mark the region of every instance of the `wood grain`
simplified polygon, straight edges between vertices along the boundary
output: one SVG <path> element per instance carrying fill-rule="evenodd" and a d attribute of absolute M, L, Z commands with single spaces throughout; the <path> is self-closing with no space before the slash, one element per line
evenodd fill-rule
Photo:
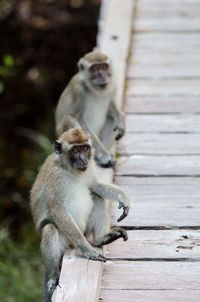
<path fill-rule="evenodd" d="M 126 98 L 125 105 L 125 111 L 130 114 L 133 113 L 140 113 L 138 114 L 144 113 L 148 114 L 157 113 L 169 114 L 182 113 L 200 113 L 200 97 L 196 96 L 165 96 L 162 95 L 158 96 L 140 96 L 132 97 L 130 96 Z"/>
<path fill-rule="evenodd" d="M 122 157 L 119 162 L 116 171 L 116 175 L 133 176 L 175 176 L 200 176 L 200 156 L 158 156 L 135 155 L 128 157 Z"/>
<path fill-rule="evenodd" d="M 200 290 L 109 290 L 105 289 L 101 291 L 101 297 L 100 301 L 107 302 L 128 302 L 126 301 L 133 302 L 158 302 L 156 301 L 163 302 L 194 302 L 198 301 L 200 293 Z"/>
<path fill-rule="evenodd" d="M 131 208 L 127 217 L 119 223 L 117 223 L 117 219 L 120 217 L 121 212 L 118 208 L 116 203 L 113 203 L 112 210 L 112 224 L 115 225 L 125 226 L 130 228 L 141 227 L 146 227 L 155 228 L 159 227 L 164 228 L 185 227 L 183 228 L 196 227 L 200 227 L 199 215 L 200 215 L 199 199 L 199 195 L 186 196 L 169 196 L 165 195 L 159 196 L 151 196 L 143 195 L 139 196 L 135 195 L 133 189 L 130 193 L 128 190 L 125 190 L 131 202 Z"/>
<path fill-rule="evenodd" d="M 171 289 L 178 290 L 199 290 L 200 266 L 193 262 L 160 262 L 162 261 L 154 262 L 144 262 L 140 261 L 136 262 L 124 261 L 117 261 L 115 262 L 109 262 L 105 264 L 104 270 L 103 289 L 123 289 L 134 290 L 132 289 L 147 290 L 173 290 Z"/>
<path fill-rule="evenodd" d="M 127 96 L 145 96 L 149 95 L 158 96 L 158 95 L 165 96 L 200 96 L 200 89 L 199 80 L 197 79 L 190 79 L 180 80 L 176 79 L 162 80 L 154 80 L 150 79 L 146 80 L 141 80 L 135 79 L 133 80 L 129 80 L 127 81 L 127 85 L 126 92 Z"/>
<path fill-rule="evenodd" d="M 165 115 L 159 114 L 143 115 L 131 114 L 127 116 L 126 122 L 127 126 L 127 132 L 134 133 L 134 132 L 147 133 L 151 133 L 149 132 L 156 133 L 162 132 L 173 133 L 179 132 L 190 133 L 200 133 L 200 115 L 190 114 L 175 114 Z M 125 137 L 124 139 L 126 139 L 126 135 Z"/>
<path fill-rule="evenodd" d="M 129 231 L 128 234 L 129 238 L 127 242 L 124 243 L 123 240 L 118 240 L 108 246 L 106 256 L 113 259 L 118 258 L 133 260 L 140 259 L 147 259 L 151 260 L 156 259 L 171 259 L 190 258 L 199 259 L 200 255 L 200 231 L 182 230 L 137 230 L 135 231 Z"/>
<path fill-rule="evenodd" d="M 200 134 L 176 134 L 144 133 L 127 133 L 125 137 L 120 141 L 118 148 L 118 152 L 123 155 L 151 154 L 154 155 L 156 154 L 161 155 L 192 155 L 190 154 L 199 155 L 200 153 Z"/>

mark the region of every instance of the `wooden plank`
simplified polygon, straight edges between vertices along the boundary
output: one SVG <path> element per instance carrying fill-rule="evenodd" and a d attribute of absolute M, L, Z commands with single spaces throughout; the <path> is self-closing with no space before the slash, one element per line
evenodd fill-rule
<path fill-rule="evenodd" d="M 163 1 L 157 0 L 139 0 L 139 5 L 148 6 L 164 6 L 162 7 L 166 8 L 166 5 L 174 7 L 179 6 L 180 8 L 184 6 L 187 6 L 189 9 L 191 5 L 193 7 L 199 6 L 199 0 L 181 0 L 177 1 L 171 0 L 161 0 Z"/>
<path fill-rule="evenodd" d="M 150 259 L 148 260 L 157 259 L 178 259 L 183 258 L 198 259 L 200 255 L 200 230 L 196 231 L 186 230 L 139 230 L 135 231 L 128 231 L 129 240 L 124 244 L 123 240 L 118 240 L 108 246 L 106 256 L 107 257 L 114 259 L 118 258 L 119 259 L 123 257 L 124 260 L 139 259 Z"/>
<path fill-rule="evenodd" d="M 150 95 L 159 96 L 157 95 L 166 96 L 190 96 L 188 97 L 195 96 L 200 96 L 200 89 L 199 80 L 195 79 L 175 80 L 176 79 L 170 80 L 150 80 L 152 79 L 146 80 L 139 80 L 135 79 L 133 80 L 128 80 L 127 83 L 127 87 L 126 92 L 128 96 L 145 96 Z"/>
<path fill-rule="evenodd" d="M 126 113 L 151 113 L 149 114 L 156 113 L 167 113 L 165 114 L 174 113 L 200 113 L 200 97 L 190 96 L 179 96 L 175 97 L 169 96 L 171 97 L 163 96 L 159 96 L 129 97 L 127 98 L 125 103 L 126 103 L 125 109 Z"/>
<path fill-rule="evenodd" d="M 148 49 L 150 53 L 151 52 L 155 50 L 159 50 L 162 54 L 162 51 L 166 52 L 169 50 L 174 49 L 177 51 L 183 52 L 198 50 L 200 46 L 200 33 L 194 33 L 186 34 L 174 33 L 166 32 L 168 33 L 160 32 L 162 33 L 150 32 L 145 32 L 143 33 L 136 33 L 134 34 L 134 38 L 132 44 L 132 49 L 137 50 L 144 50 Z"/>
<path fill-rule="evenodd" d="M 149 132 L 158 133 L 163 132 L 172 133 L 179 132 L 190 133 L 188 132 L 195 133 L 200 133 L 200 115 L 186 114 L 178 115 L 174 114 L 166 115 L 159 114 L 143 115 L 131 115 L 133 114 L 127 116 L 126 122 L 127 126 L 127 132 L 133 133 L 137 132 L 144 133 L 151 133 Z"/>
<path fill-rule="evenodd" d="M 148 49 L 140 50 L 134 50 L 131 54 L 129 60 L 128 71 L 131 69 L 135 70 L 134 69 L 135 65 L 141 64 L 141 67 L 145 65 L 161 66 L 164 65 L 168 66 L 169 63 L 172 67 L 174 63 L 177 67 L 177 68 L 182 66 L 191 64 L 192 65 L 196 65 L 200 64 L 200 55 L 199 51 L 192 50 L 188 52 L 181 52 L 177 55 L 175 57 L 175 51 L 173 48 L 168 51 L 160 53 L 159 50 L 151 52 L 150 53 Z M 152 74 L 154 70 L 152 68 Z"/>
<path fill-rule="evenodd" d="M 101 297 L 100 301 L 107 302 L 128 302 L 126 301 L 134 302 L 168 302 L 195 302 L 199 300 L 200 292 L 200 290 L 166 290 L 113 290 L 109 290 L 105 289 L 101 291 Z"/>
<path fill-rule="evenodd" d="M 141 201 L 144 198 L 150 197 L 154 198 L 156 197 L 161 198 L 165 196 L 170 199 L 172 197 L 176 198 L 185 197 L 200 196 L 199 178 L 191 177 L 135 177 L 115 176 L 115 183 L 121 187 L 126 192 L 131 196 L 131 194 L 134 194 L 134 199 L 140 198 Z"/>
<path fill-rule="evenodd" d="M 169 64 L 163 63 L 165 64 L 141 64 L 138 62 L 131 67 L 129 68 L 128 73 L 127 75 L 128 79 L 146 79 L 144 78 L 151 79 L 170 79 L 174 78 L 181 79 L 196 78 L 200 77 L 200 71 L 197 63 L 189 63 L 188 65 L 186 61 L 186 63 L 182 65 L 178 65 L 174 63 Z"/>
<path fill-rule="evenodd" d="M 124 93 L 125 80 L 125 76 L 127 65 L 127 61 L 129 49 L 131 34 L 133 18 L 134 18 L 133 14 L 134 10 L 135 2 L 134 0 L 127 0 L 125 5 L 122 4 L 121 0 L 110 0 L 107 5 L 107 16 L 105 19 L 104 26 L 105 30 L 102 34 L 100 45 L 101 50 L 107 54 L 112 58 L 114 72 L 117 90 L 116 97 L 116 102 L 120 107 L 122 104 L 122 100 Z"/>
<path fill-rule="evenodd" d="M 142 176 L 184 176 L 200 176 L 200 156 L 158 156 L 154 156 L 135 155 L 128 157 L 122 157 L 119 162 L 117 166 L 116 173 L 117 175 Z"/>
<path fill-rule="evenodd" d="M 139 290 L 143 289 L 148 290 L 148 289 L 155 290 L 155 289 L 162 290 L 170 290 L 174 289 L 185 290 L 199 290 L 200 266 L 200 262 L 159 262 L 139 262 L 124 261 L 122 262 L 113 262 L 105 264 L 104 272 L 103 287 L 105 289 L 120 289 Z"/>
<path fill-rule="evenodd" d="M 122 155 L 152 154 L 153 155 L 157 154 L 160 155 L 183 155 L 200 154 L 200 134 L 163 134 L 141 133 L 139 134 L 127 133 L 125 137 L 120 141 L 118 148 L 118 153 Z"/>
<path fill-rule="evenodd" d="M 191 195 L 186 197 L 182 195 L 174 197 L 174 196 L 163 195 L 159 196 L 147 196 L 144 192 L 144 195 L 138 196 L 134 192 L 134 190 L 131 191 L 125 190 L 131 202 L 131 209 L 128 216 L 118 224 L 121 226 L 132 227 L 149 228 L 149 227 L 153 228 L 157 227 L 162 228 L 173 228 L 180 227 L 178 228 L 196 227 L 200 228 L 200 220 L 199 222 L 200 212 L 199 201 L 200 197 Z M 117 226 L 117 220 L 120 216 L 121 212 L 117 207 L 116 203 L 113 203 L 112 210 L 112 224 Z"/>
<path fill-rule="evenodd" d="M 178 18 L 175 16 L 164 16 L 163 14 L 158 17 L 159 18 L 151 17 L 147 17 L 141 18 L 136 20 L 135 25 L 135 31 L 143 31 L 147 32 L 152 31 L 156 32 L 156 31 L 160 32 L 161 31 L 170 31 L 174 32 L 177 31 L 186 33 L 190 32 L 199 31 L 200 29 L 200 23 L 199 16 L 181 16 Z"/>
<path fill-rule="evenodd" d="M 102 272 L 103 264 L 81 258 L 69 258 L 65 255 L 63 262 L 62 269 L 62 273 L 59 282 L 59 284 L 53 297 L 53 301 L 61 301 L 65 302 L 78 301 L 82 301 L 84 296 L 84 301 L 91 302 L 98 301 L 99 297 L 99 289 Z M 93 286 L 91 289 L 91 285 Z"/>
<path fill-rule="evenodd" d="M 199 226 L 199 218 L 200 212 L 199 201 L 200 193 L 199 178 L 189 177 L 123 177 L 119 176 L 115 178 L 116 184 L 120 186 L 128 196 L 133 205 L 127 218 L 119 224 L 124 226 L 145 227 L 150 227 L 154 226 L 159 227 L 165 226 L 171 227 L 194 226 Z M 117 204 L 113 203 L 112 212 L 113 215 L 112 222 L 115 225 L 120 212 L 117 208 Z"/>

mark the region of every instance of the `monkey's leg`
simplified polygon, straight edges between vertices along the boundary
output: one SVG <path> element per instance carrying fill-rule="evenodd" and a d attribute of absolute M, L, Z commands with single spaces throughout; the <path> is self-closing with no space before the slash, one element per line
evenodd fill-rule
<path fill-rule="evenodd" d="M 113 145 L 115 141 L 116 135 L 115 131 L 114 130 L 114 121 L 111 117 L 107 116 L 105 124 L 102 130 L 101 131 L 100 136 L 100 140 L 103 144 L 107 151 L 108 150 L 113 146 Z"/>
<path fill-rule="evenodd" d="M 93 231 L 94 239 L 93 245 L 97 247 L 101 247 L 102 246 L 110 243 L 120 238 L 123 238 L 125 242 L 128 238 L 127 232 L 121 228 L 120 227 L 116 227 L 111 230 L 110 229 L 110 215 L 107 204 L 106 203 L 104 199 L 103 199 L 99 196 L 95 194 L 93 194 L 94 205 L 93 210 L 90 217 L 89 225 L 91 225 Z"/>
<path fill-rule="evenodd" d="M 59 233 L 56 227 L 52 224 L 48 224 L 43 227 L 42 232 L 41 250 L 45 263 L 45 302 L 51 302 L 51 298 L 55 289 L 58 284 L 61 266 L 64 253 L 66 248 L 66 244 L 64 239 Z"/>

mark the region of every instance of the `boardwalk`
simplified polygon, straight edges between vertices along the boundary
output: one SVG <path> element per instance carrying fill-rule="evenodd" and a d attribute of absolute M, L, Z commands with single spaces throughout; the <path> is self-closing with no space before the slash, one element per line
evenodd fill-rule
<path fill-rule="evenodd" d="M 129 231 L 129 241 L 125 242 L 120 240 L 108 246 L 105 252 L 108 259 L 105 265 L 87 259 L 66 257 L 63 262 L 60 281 L 53 302 L 189 302 L 198 302 L 200 294 L 200 146 L 200 0 L 195 0 L 104 0 L 99 43 L 100 48 L 112 57 L 116 69 L 118 93 L 116 98 L 118 105 L 122 104 L 124 93 L 126 104 L 127 133 L 118 146 L 120 157 L 115 173 L 114 180 L 128 195 L 133 205 L 129 216 L 120 223 Z M 112 221 L 115 225 L 120 212 L 113 203 L 112 210 Z M 99 174 L 105 179 L 111 180 L 113 172 L 103 169 Z"/>
<path fill-rule="evenodd" d="M 138 0 L 135 6 L 135 12 L 133 20 L 133 28 L 126 80 L 126 106 L 127 134 L 120 144 L 118 150 L 121 155 L 120 162 L 116 171 L 115 180 L 127 193 L 134 206 L 130 214 L 122 223 L 129 231 L 129 242 L 119 241 L 109 246 L 106 255 L 110 260 L 104 266 L 101 292 L 99 301 L 110 302 L 194 302 L 199 301 L 200 291 L 200 172 L 200 20 L 200 0 Z M 112 210 L 113 223 L 115 224 L 119 213 L 114 204 Z"/>

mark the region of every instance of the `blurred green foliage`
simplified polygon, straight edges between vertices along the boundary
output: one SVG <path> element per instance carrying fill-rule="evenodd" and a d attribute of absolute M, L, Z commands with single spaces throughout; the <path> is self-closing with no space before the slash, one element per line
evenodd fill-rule
<path fill-rule="evenodd" d="M 42 300 L 43 274 L 43 266 L 39 248 L 39 237 L 36 233 L 29 206 L 29 192 L 39 170 L 46 157 L 52 151 L 52 142 L 54 138 L 54 111 L 59 96 L 66 84 L 77 69 L 76 63 L 81 56 L 92 49 L 96 42 L 97 25 L 100 0 L 17 0 L 0 0 L 0 20 L 1 36 L 0 59 L 0 97 L 1 101 L 0 120 L 0 235 L 0 302 L 29 302 Z"/>
<path fill-rule="evenodd" d="M 5 302 L 33 302 L 42 300 L 42 285 L 43 267 L 41 264 L 41 258 L 39 253 L 38 244 L 39 246 L 38 237 L 28 234 L 26 238 L 20 242 L 13 241 L 5 230 L 6 229 L 1 229 L 0 232 L 0 301 Z"/>
<path fill-rule="evenodd" d="M 2 58 L 2 64 L 0 64 L 0 94 L 3 93 L 4 89 L 5 89 L 5 85 L 3 79 L 6 78 L 14 76 L 18 75 L 17 74 L 17 70 L 14 57 L 13 56 L 9 54 L 4 54 Z"/>

